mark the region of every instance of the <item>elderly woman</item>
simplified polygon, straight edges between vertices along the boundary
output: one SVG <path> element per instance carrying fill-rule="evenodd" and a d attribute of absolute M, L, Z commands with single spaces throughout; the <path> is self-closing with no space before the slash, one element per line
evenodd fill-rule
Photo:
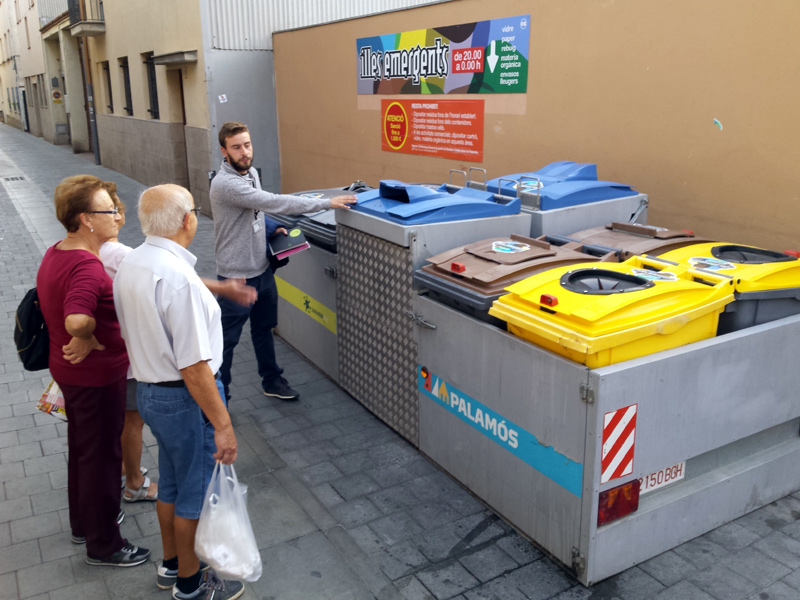
<path fill-rule="evenodd" d="M 89 174 L 65 178 L 55 189 L 55 213 L 67 232 L 65 238 L 46 251 L 37 275 L 37 288 L 41 307 L 50 335 L 50 373 L 63 391 L 68 421 L 68 483 L 69 513 L 73 543 L 86 543 L 87 554 L 86 561 L 89 565 L 132 566 L 145 562 L 150 554 L 149 550 L 137 547 L 121 537 L 118 522 L 120 495 L 119 471 L 121 462 L 120 436 L 123 428 L 128 358 L 116 316 L 112 294 L 112 283 L 99 258 L 100 245 L 117 235 L 119 216 L 109 191 L 115 190 L 112 184 Z"/>

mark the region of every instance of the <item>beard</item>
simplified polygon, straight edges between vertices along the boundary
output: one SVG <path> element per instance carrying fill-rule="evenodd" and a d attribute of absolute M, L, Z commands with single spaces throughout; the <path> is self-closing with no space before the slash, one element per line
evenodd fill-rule
<path fill-rule="evenodd" d="M 228 155 L 227 159 L 231 167 L 232 167 L 239 172 L 247 172 L 252 164 L 253 156 L 247 158 L 243 158 L 239 161 L 235 161 Z"/>

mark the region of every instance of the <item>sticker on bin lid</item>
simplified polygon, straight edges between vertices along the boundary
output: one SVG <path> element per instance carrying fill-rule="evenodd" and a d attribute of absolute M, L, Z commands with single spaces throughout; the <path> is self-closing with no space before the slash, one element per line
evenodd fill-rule
<path fill-rule="evenodd" d="M 305 193 L 299 194 L 299 197 L 306 198 L 316 199 L 321 198 L 323 197 L 323 193 Z"/>
<path fill-rule="evenodd" d="M 666 271 L 653 271 L 636 268 L 631 271 L 633 275 L 635 275 L 651 281 L 677 281 L 678 277 L 673 273 Z"/>
<path fill-rule="evenodd" d="M 712 271 L 731 270 L 736 268 L 735 265 L 727 261 L 711 257 L 691 257 L 689 260 L 690 265 L 694 268 L 712 270 Z"/>
<path fill-rule="evenodd" d="M 496 241 L 492 243 L 492 250 L 496 252 L 505 253 L 521 253 L 530 250 L 530 246 L 524 243 L 513 241 Z"/>
<path fill-rule="evenodd" d="M 514 186 L 514 189 L 517 189 L 517 187 L 521 187 L 522 191 L 526 192 L 533 191 L 537 191 L 545 186 L 541 181 L 537 180 L 524 180 L 519 184 Z"/>

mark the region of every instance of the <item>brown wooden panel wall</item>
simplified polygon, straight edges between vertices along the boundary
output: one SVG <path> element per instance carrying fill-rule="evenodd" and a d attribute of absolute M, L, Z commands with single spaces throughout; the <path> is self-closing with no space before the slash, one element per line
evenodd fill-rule
<path fill-rule="evenodd" d="M 276 34 L 274 38 L 276 82 L 283 192 L 343 185 L 360 178 L 375 186 L 380 178 L 436 182 L 446 181 L 450 168 L 484 167 L 491 177 L 536 169 L 557 159 L 597 163 L 601 179 L 625 182 L 650 195 L 650 224 L 689 229 L 716 239 L 761 245 L 779 250 L 800 247 L 800 45 L 796 31 L 800 22 L 800 3 L 795 0 L 519 0 L 458 0 L 451 2 Z M 484 163 L 478 164 L 381 151 L 380 96 L 356 95 L 356 38 L 524 14 L 532 15 L 528 94 L 468 96 L 485 98 Z"/>

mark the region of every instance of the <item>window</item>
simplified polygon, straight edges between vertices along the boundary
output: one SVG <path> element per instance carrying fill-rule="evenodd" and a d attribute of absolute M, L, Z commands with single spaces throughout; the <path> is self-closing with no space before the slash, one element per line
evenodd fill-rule
<path fill-rule="evenodd" d="M 159 112 L 157 86 L 155 64 L 153 58 L 153 53 L 151 52 L 142 55 L 143 63 L 145 66 L 148 85 L 149 99 L 150 107 L 148 111 L 153 119 L 159 119 Z"/>
<path fill-rule="evenodd" d="M 107 107 L 110 113 L 114 113 L 113 104 L 113 99 L 111 81 L 110 69 L 109 62 L 105 62 L 101 63 L 102 70 L 104 71 L 105 88 L 106 92 L 106 97 L 108 101 Z"/>
<path fill-rule="evenodd" d="M 133 116 L 133 110 L 131 96 L 131 90 L 128 59 L 127 56 L 119 59 L 119 65 L 121 69 L 123 86 L 125 95 L 125 104 L 123 108 L 129 116 Z"/>
<path fill-rule="evenodd" d="M 48 96 L 44 78 L 44 74 L 38 74 L 37 77 L 38 86 L 39 94 L 39 103 L 42 108 L 49 108 L 48 100 Z"/>
<path fill-rule="evenodd" d="M 30 49 L 31 48 L 29 31 L 28 28 L 28 24 L 27 17 L 25 17 L 24 20 L 24 27 L 26 35 L 27 44 L 27 48 Z"/>

